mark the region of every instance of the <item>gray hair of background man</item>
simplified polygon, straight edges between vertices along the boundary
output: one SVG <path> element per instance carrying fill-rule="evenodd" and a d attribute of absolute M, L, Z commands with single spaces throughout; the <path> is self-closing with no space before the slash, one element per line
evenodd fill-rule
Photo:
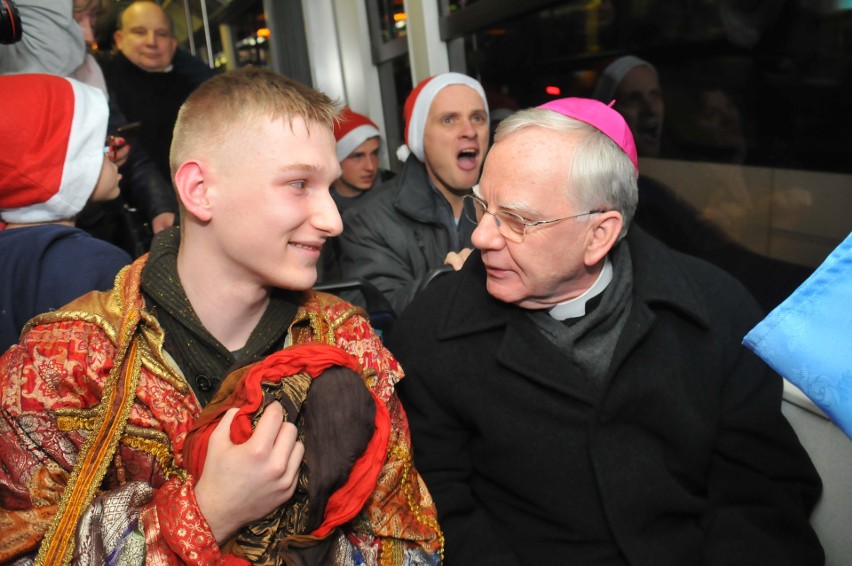
<path fill-rule="evenodd" d="M 495 144 L 515 132 L 532 127 L 538 127 L 568 134 L 579 133 L 584 135 L 570 161 L 566 161 L 565 166 L 569 168 L 570 187 L 565 187 L 570 201 L 577 210 L 592 210 L 601 208 L 619 211 L 623 218 L 623 227 L 618 239 L 625 237 L 636 209 L 638 199 L 637 170 L 625 152 L 611 139 L 601 131 L 587 123 L 567 117 L 546 109 L 531 108 L 519 111 L 500 122 L 495 134 Z M 581 222 L 588 221 L 590 216 L 577 218 Z"/>

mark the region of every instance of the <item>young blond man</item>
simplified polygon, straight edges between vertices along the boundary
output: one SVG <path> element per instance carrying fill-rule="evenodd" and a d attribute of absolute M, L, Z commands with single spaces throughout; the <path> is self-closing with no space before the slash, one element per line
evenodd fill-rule
<path fill-rule="evenodd" d="M 213 78 L 194 92 L 180 110 L 171 151 L 171 170 L 181 205 L 181 226 L 159 235 L 149 253 L 120 274 L 112 291 L 86 295 L 65 308 L 32 320 L 20 341 L 1 360 L 0 452 L 5 476 L 0 484 L 0 562 L 36 555 L 39 563 L 52 564 L 71 558 L 83 564 L 126 560 L 152 563 L 247 564 L 245 560 L 221 553 L 220 546 L 243 527 L 289 501 L 296 490 L 304 448 L 292 423 L 283 423 L 280 404 L 269 404 L 246 443 L 234 444 L 228 431 L 236 410 L 229 410 L 210 437 L 202 474 L 196 479 L 185 470 L 181 453 L 187 432 L 227 372 L 236 363 L 271 354 L 290 344 L 323 343 L 336 346 L 356 357 L 361 376 L 389 411 L 391 426 L 387 455 L 371 497 L 353 520 L 329 533 L 337 562 L 436 563 L 442 546 L 432 501 L 412 463 L 407 421 L 393 389 L 403 372 L 356 308 L 334 297 L 309 291 L 316 278 L 316 263 L 325 240 L 341 232 L 341 221 L 328 189 L 340 173 L 332 130 L 335 106 L 324 94 L 262 69 L 242 69 Z"/>

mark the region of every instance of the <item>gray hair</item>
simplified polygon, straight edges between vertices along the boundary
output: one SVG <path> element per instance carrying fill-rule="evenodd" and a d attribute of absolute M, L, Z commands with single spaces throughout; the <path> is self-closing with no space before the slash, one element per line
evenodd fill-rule
<path fill-rule="evenodd" d="M 619 211 L 623 218 L 623 227 L 618 240 L 626 236 L 636 209 L 638 198 L 637 171 L 627 154 L 608 136 L 596 128 L 584 122 L 570 118 L 550 110 L 538 108 L 530 108 L 517 112 L 500 122 L 495 134 L 495 144 L 514 133 L 530 127 L 537 127 L 564 133 L 578 133 L 583 135 L 573 155 L 566 164 L 569 170 L 569 187 L 564 187 L 573 206 L 579 210 L 607 209 Z"/>

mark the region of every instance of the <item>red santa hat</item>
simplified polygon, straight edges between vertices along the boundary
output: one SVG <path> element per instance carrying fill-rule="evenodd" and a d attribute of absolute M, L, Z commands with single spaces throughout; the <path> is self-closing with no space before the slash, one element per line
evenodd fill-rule
<path fill-rule="evenodd" d="M 108 112 L 106 97 L 102 91 L 74 80 L 50 75 L 24 74 L 0 76 L 0 90 L 3 94 L 3 111 L 0 117 L 0 218 L 6 222 L 26 223 L 49 222 L 73 217 L 82 209 L 96 187 L 103 164 Z"/>
<path fill-rule="evenodd" d="M 612 108 L 612 102 L 608 105 L 596 100 L 584 98 L 564 98 L 551 101 L 539 106 L 538 108 L 550 110 L 570 118 L 584 122 L 596 128 L 616 143 L 628 156 L 637 172 L 639 171 L 637 151 L 632 133 L 623 116 Z"/>
<path fill-rule="evenodd" d="M 405 138 L 406 144 L 399 147 L 397 151 L 398 158 L 403 162 L 407 159 L 409 154 L 413 153 L 421 162 L 425 160 L 423 140 L 426 121 L 432 103 L 436 95 L 444 88 L 451 85 L 463 85 L 474 89 L 482 99 L 486 113 L 488 113 L 488 102 L 483 88 L 479 82 L 468 76 L 460 73 L 448 72 L 430 77 L 420 82 L 407 97 L 404 107 L 405 129 Z"/>
<path fill-rule="evenodd" d="M 376 124 L 370 120 L 367 116 L 354 112 L 348 107 L 344 107 L 340 113 L 334 127 L 334 135 L 337 142 L 336 148 L 338 160 L 342 161 L 346 158 L 363 143 L 369 139 L 375 137 L 380 137 L 381 142 L 380 132 Z"/>

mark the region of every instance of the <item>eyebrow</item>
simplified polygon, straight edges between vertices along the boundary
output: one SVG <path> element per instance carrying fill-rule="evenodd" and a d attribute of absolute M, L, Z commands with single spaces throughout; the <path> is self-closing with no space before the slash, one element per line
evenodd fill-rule
<path fill-rule="evenodd" d="M 308 172 L 316 172 L 321 169 L 316 165 L 310 164 L 306 164 L 294 163 L 290 164 L 283 165 L 278 168 L 281 172 L 301 171 Z"/>
<path fill-rule="evenodd" d="M 534 216 L 538 215 L 538 212 L 525 201 L 505 201 L 499 202 L 493 203 L 499 208 L 517 213 L 525 213 Z M 485 201 L 479 190 L 479 185 L 477 184 L 471 189 L 474 195 L 481 200 Z"/>
<path fill-rule="evenodd" d="M 517 213 L 525 213 L 528 215 L 535 216 L 539 213 L 525 201 L 504 201 L 496 203 L 498 207 Z"/>

